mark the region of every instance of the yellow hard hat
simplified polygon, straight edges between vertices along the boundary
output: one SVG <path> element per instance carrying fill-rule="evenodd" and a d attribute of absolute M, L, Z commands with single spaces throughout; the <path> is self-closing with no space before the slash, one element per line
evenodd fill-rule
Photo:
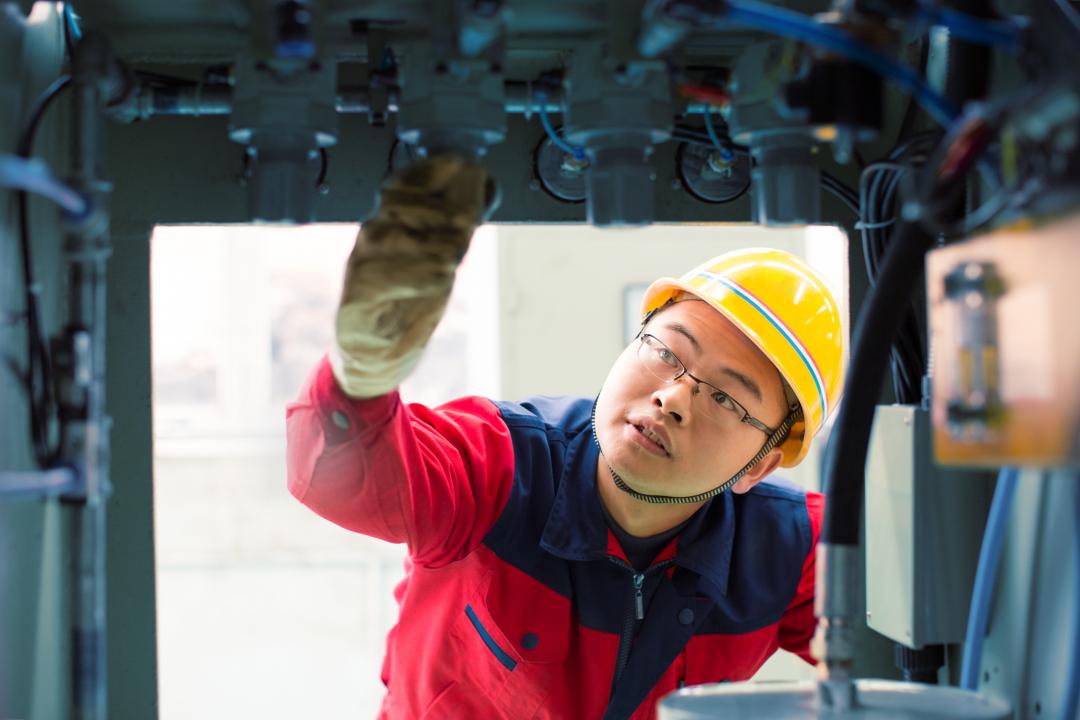
<path fill-rule="evenodd" d="M 708 261 L 679 278 L 661 278 L 650 285 L 645 293 L 642 306 L 643 318 L 686 292 L 707 302 L 740 329 L 773 363 L 794 393 L 802 408 L 802 418 L 796 421 L 781 446 L 783 467 L 794 467 L 805 457 L 813 438 L 838 402 L 842 391 L 845 357 L 844 336 L 839 305 L 821 275 L 802 260 L 787 252 L 773 249 L 751 248 L 725 254 Z"/>

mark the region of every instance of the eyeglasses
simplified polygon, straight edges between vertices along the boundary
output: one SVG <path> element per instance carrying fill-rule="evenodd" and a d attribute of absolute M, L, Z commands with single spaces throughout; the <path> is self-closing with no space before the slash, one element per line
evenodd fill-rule
<path fill-rule="evenodd" d="M 662 341 L 650 334 L 641 333 L 637 355 L 642 364 L 657 378 L 666 382 L 676 382 L 685 375 L 695 382 L 694 396 L 701 394 L 701 385 L 708 389 L 708 401 L 701 406 L 707 415 L 718 421 L 734 418 L 755 428 L 771 436 L 776 430 L 749 415 L 746 409 L 723 390 L 690 374 L 685 365 Z"/>

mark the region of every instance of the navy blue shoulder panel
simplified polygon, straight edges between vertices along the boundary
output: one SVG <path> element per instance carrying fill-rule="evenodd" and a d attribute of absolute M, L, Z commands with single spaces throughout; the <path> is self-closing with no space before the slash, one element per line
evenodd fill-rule
<path fill-rule="evenodd" d="M 734 633 L 747 632 L 778 622 L 795 595 L 805 561 L 812 547 L 813 537 L 804 490 L 782 479 L 770 477 L 745 494 L 733 494 L 736 523 L 727 593 L 718 599 L 716 607 L 699 633 Z"/>
<path fill-rule="evenodd" d="M 575 434 L 588 426 L 590 421 L 593 401 L 587 398 L 569 397 L 535 396 L 517 403 L 499 401 L 495 403 L 508 426 L 544 428 L 547 432 L 566 436 Z"/>
<path fill-rule="evenodd" d="M 572 585 L 566 561 L 542 550 L 540 541 L 566 466 L 570 445 L 589 429 L 593 401 L 585 398 L 534 397 L 520 403 L 495 402 L 510 432 L 514 451 L 515 478 L 511 494 L 503 511 L 485 538 L 485 543 L 497 556 L 568 598 L 572 596 Z"/>

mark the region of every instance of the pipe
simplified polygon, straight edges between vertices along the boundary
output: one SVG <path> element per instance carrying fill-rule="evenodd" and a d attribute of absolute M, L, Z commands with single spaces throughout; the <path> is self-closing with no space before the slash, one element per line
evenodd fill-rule
<path fill-rule="evenodd" d="M 83 487 L 75 470 L 64 466 L 41 471 L 0 471 L 0 498 L 9 499 L 38 499 L 76 493 Z"/>
<path fill-rule="evenodd" d="M 1019 469 L 1005 466 L 1000 472 L 985 530 L 976 572 L 967 626 L 961 670 L 960 688 L 973 691 L 977 690 L 983 647 L 989 621 L 989 613 L 1000 562 L 1000 556 L 1019 476 Z"/>
<path fill-rule="evenodd" d="M 980 17 L 951 8 L 927 2 L 919 5 L 917 17 L 931 24 L 946 28 L 955 37 L 966 42 L 991 47 L 1000 47 L 1012 53 L 1017 52 L 1020 45 L 1021 27 L 1014 22 L 1007 20 L 994 20 Z"/>
<path fill-rule="evenodd" d="M 227 85 L 213 84 L 168 87 L 159 85 L 145 87 L 141 93 L 133 93 L 123 101 L 109 106 L 109 113 L 127 121 L 148 119 L 154 117 L 181 116 L 193 117 L 230 115 L 233 109 L 233 89 Z M 545 100 L 538 101 L 537 85 L 530 82 L 506 81 L 504 85 L 505 111 L 509 114 L 533 115 L 542 109 L 547 113 L 562 113 L 564 109 L 562 93 L 546 84 L 542 85 Z M 365 114 L 371 111 L 369 87 L 360 85 L 340 86 L 336 91 L 335 110 L 342 114 Z M 706 103 L 692 102 L 681 108 L 680 112 L 685 115 L 703 115 L 716 110 Z M 397 89 L 391 89 L 387 112 L 397 113 L 399 109 Z"/>
<path fill-rule="evenodd" d="M 66 238 L 64 250 L 69 276 L 68 324 L 59 343 L 58 363 L 65 386 L 61 398 L 64 419 L 61 457 L 75 466 L 84 480 L 86 492 L 75 501 L 71 526 L 73 582 L 72 664 L 72 716 L 78 720 L 106 720 L 107 713 L 106 594 L 106 526 L 105 503 L 110 492 L 109 471 L 109 418 L 105 415 L 106 261 L 111 249 L 104 198 L 109 188 L 103 177 L 105 108 L 111 83 L 117 79 L 118 68 L 106 40 L 98 34 L 88 31 L 75 48 L 72 78 L 72 168 L 75 188 L 94 199 L 96 222 L 73 227 Z"/>
<path fill-rule="evenodd" d="M 0 186 L 38 194 L 51 200 L 61 207 L 66 213 L 74 218 L 81 218 L 88 215 L 91 207 L 88 197 L 54 177 L 46 164 L 38 159 L 27 159 L 3 154 L 0 158 Z"/>
<path fill-rule="evenodd" d="M 939 124 L 949 126 L 958 115 L 958 111 L 951 103 L 936 92 L 913 70 L 858 39 L 797 12 L 753 0 L 729 0 L 720 14 L 707 19 L 713 28 L 725 28 L 729 23 L 744 26 L 807 43 L 842 56 L 865 67 L 890 80 L 912 95 Z"/>
<path fill-rule="evenodd" d="M 1072 617 L 1072 635 L 1066 667 L 1065 683 L 1059 716 L 1071 720 L 1076 719 L 1080 703 L 1080 615 L 1075 610 L 1080 603 L 1080 477 L 1074 477 L 1071 489 L 1074 497 L 1073 548 L 1073 586 L 1072 603 L 1069 607 L 1073 608 Z"/>

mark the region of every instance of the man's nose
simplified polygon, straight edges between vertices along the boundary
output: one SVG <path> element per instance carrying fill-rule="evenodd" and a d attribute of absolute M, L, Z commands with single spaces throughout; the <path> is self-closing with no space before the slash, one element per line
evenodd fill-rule
<path fill-rule="evenodd" d="M 698 383 L 686 375 L 682 375 L 676 379 L 663 384 L 654 392 L 652 397 L 654 404 L 671 417 L 678 423 L 683 424 L 691 417 L 690 413 L 693 396 L 699 392 Z"/>

